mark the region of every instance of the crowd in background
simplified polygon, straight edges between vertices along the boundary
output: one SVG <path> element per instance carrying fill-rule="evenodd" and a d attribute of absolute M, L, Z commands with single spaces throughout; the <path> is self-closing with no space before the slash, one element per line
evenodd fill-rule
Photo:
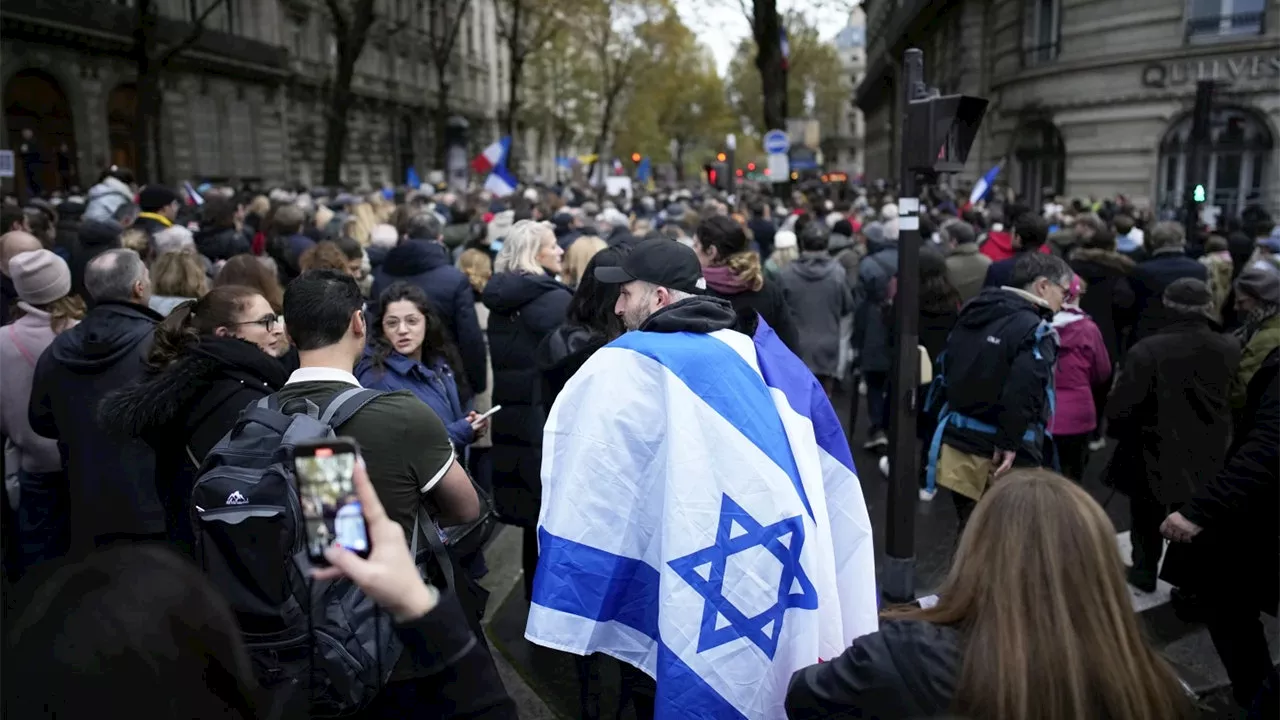
<path fill-rule="evenodd" d="M 0 220 L 0 347 L 6 480 L 6 578 L 13 581 L 42 563 L 124 541 L 153 540 L 194 552 L 188 500 L 201 463 L 247 406 L 284 388 L 301 364 L 284 298 L 291 282 L 326 272 L 355 283 L 368 327 L 350 372 L 364 387 L 409 391 L 439 418 L 453 450 L 504 522 L 522 528 L 526 593 L 531 595 L 538 550 L 542 429 L 557 392 L 591 354 L 625 332 L 628 320 L 615 313 L 619 288 L 597 283 L 593 270 L 616 265 L 641 241 L 658 237 L 693 248 L 709 295 L 729 301 L 746 335 L 765 322 L 835 397 L 843 392 L 855 402 L 849 423 L 866 423 L 866 449 L 883 453 L 889 443 L 900 233 L 897 205 L 871 193 L 844 200 L 686 189 L 610 197 L 578 186 L 529 187 L 510 197 L 427 188 L 358 194 L 321 188 L 252 192 L 212 186 L 196 192 L 135 183 L 128 170 L 114 167 L 83 195 L 4 203 Z M 997 477 L 1011 468 L 1049 467 L 1079 483 L 1094 451 L 1116 443 L 1104 476 L 1130 497 L 1134 556 L 1127 580 L 1139 590 L 1154 591 L 1165 538 L 1188 541 L 1170 550 L 1163 571 L 1207 622 L 1243 707 L 1275 676 L 1256 611 L 1274 612 L 1280 593 L 1273 568 L 1280 557 L 1276 512 L 1276 391 L 1280 354 L 1280 228 L 1256 211 L 1188 237 L 1179 223 L 1158 222 L 1122 198 L 1029 206 L 998 196 L 976 207 L 932 199 L 920 214 L 920 344 L 944 386 L 942 399 L 920 412 L 921 502 L 948 487 L 961 521 L 986 534 L 1001 508 L 972 514 Z M 1086 500 L 1052 484 L 1034 497 L 1086 506 Z M 472 580 L 487 572 L 482 551 L 459 563 Z M 953 578 L 950 586 L 977 604 L 980 592 Z M 844 703 L 813 685 L 823 708 Z M 970 564 L 982 555 L 971 547 L 956 559 Z M 84 397 L 104 402 L 98 413 L 83 406 Z M 915 619 L 946 623 L 941 610 Z"/>

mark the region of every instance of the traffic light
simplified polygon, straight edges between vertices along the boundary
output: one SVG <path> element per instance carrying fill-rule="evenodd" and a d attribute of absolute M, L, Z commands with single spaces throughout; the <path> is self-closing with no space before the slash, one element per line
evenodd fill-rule
<path fill-rule="evenodd" d="M 722 163 L 726 161 L 726 154 L 723 152 L 721 152 L 717 154 L 717 161 Z"/>
<path fill-rule="evenodd" d="M 736 171 L 736 175 L 739 177 L 743 177 L 744 173 L 743 169 L 739 167 Z"/>
<path fill-rule="evenodd" d="M 747 165 L 747 170 L 750 171 L 755 171 L 756 169 L 756 164 L 753 162 L 749 162 Z"/>
<path fill-rule="evenodd" d="M 718 174 L 715 165 L 711 163 L 707 163 L 703 165 L 703 170 L 707 177 L 707 183 L 713 187 L 716 187 Z"/>
<path fill-rule="evenodd" d="M 638 152 L 631 154 L 631 159 L 633 163 L 639 163 L 642 157 Z"/>
<path fill-rule="evenodd" d="M 1193 201 L 1197 203 L 1203 203 L 1206 199 L 1206 192 L 1203 184 L 1198 184 L 1194 186 L 1193 195 Z"/>

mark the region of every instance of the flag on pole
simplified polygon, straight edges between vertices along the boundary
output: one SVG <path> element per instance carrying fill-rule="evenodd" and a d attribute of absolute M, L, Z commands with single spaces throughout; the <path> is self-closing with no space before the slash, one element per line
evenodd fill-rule
<path fill-rule="evenodd" d="M 839 655 L 853 639 L 878 629 L 872 529 L 845 435 L 819 382 L 762 321 L 754 339 L 727 329 L 708 334 L 629 332 L 593 355 L 563 389 L 551 409 L 544 431 L 542 477 L 544 497 L 538 528 L 540 554 L 526 636 L 532 642 L 576 654 L 605 653 L 637 667 L 657 680 L 655 718 L 782 718 L 789 680 L 797 669 Z"/>
<path fill-rule="evenodd" d="M 620 159 L 614 157 L 612 164 L 612 168 L 615 175 L 621 175 L 625 173 L 624 167 Z"/>
<path fill-rule="evenodd" d="M 785 26 L 780 23 L 779 31 L 780 39 L 780 49 L 782 60 L 782 67 L 784 71 L 789 70 L 789 42 L 787 32 Z"/>
<path fill-rule="evenodd" d="M 188 196 L 189 202 L 199 206 L 203 205 L 204 201 L 203 197 L 200 194 L 192 185 L 189 181 L 184 181 L 184 188 Z"/>
<path fill-rule="evenodd" d="M 984 198 L 988 195 L 1003 165 L 1002 161 L 992 168 L 981 178 L 974 185 L 969 198 L 969 205 L 973 205 Z"/>
<path fill-rule="evenodd" d="M 493 168 L 486 181 L 483 187 L 490 192 L 499 197 L 505 197 L 514 193 L 518 184 L 516 179 L 504 165 L 499 164 Z"/>
<path fill-rule="evenodd" d="M 504 164 L 510 147 L 511 137 L 507 136 L 493 143 L 472 160 L 471 167 L 476 174 L 482 174 L 490 172 L 496 167 Z"/>

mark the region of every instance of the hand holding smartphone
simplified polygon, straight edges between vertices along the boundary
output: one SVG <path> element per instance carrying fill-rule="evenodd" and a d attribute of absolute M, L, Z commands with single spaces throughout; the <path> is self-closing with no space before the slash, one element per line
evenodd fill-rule
<path fill-rule="evenodd" d="M 294 454 L 294 465 L 298 496 L 301 506 L 308 557 L 313 564 L 324 566 L 329 564 L 324 551 L 335 543 L 362 557 L 369 557 L 371 544 L 362 506 L 356 491 L 354 475 L 359 453 L 358 445 L 353 438 L 339 437 L 297 444 Z"/>

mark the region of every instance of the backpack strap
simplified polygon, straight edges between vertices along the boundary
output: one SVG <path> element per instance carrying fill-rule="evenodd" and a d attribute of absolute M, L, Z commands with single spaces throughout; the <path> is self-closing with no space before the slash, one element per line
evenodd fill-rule
<path fill-rule="evenodd" d="M 370 402 L 385 393 L 382 391 L 358 387 L 354 387 L 340 393 L 330 401 L 319 421 L 335 429 L 344 424 L 360 410 Z"/>
<path fill-rule="evenodd" d="M 425 505 L 420 501 L 415 517 L 410 551 L 420 569 L 424 562 L 419 557 L 419 538 L 424 539 L 444 577 L 448 589 L 456 591 L 457 589 L 451 558 L 440 537 L 435 524 L 427 515 Z"/>

